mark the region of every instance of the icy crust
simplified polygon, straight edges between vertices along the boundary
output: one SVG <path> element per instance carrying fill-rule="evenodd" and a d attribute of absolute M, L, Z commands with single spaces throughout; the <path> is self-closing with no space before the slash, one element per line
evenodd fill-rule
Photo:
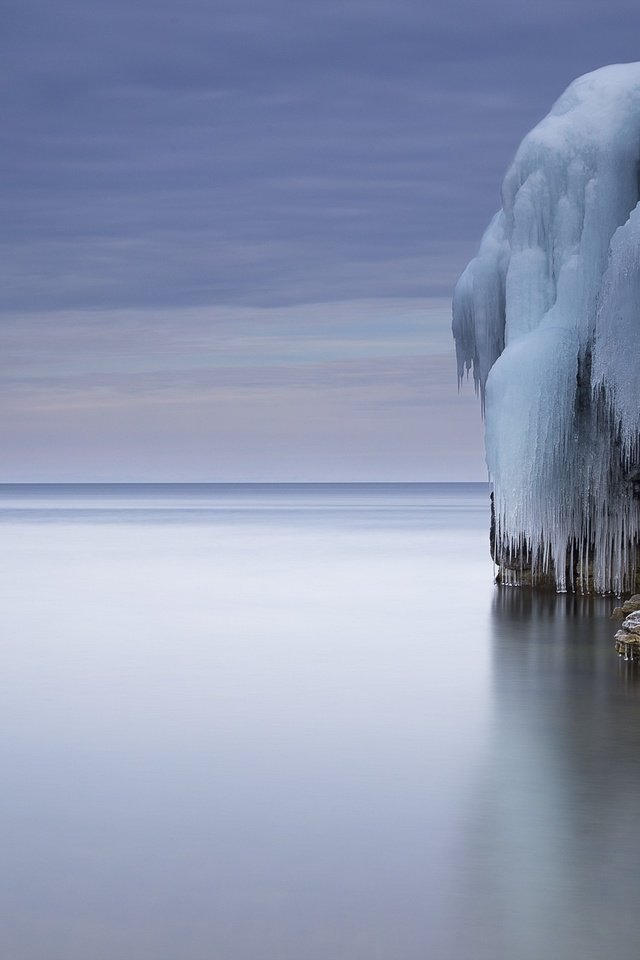
<path fill-rule="evenodd" d="M 486 458 L 495 498 L 495 557 L 516 581 L 524 571 L 534 581 L 553 576 L 558 587 L 618 592 L 634 586 L 640 528 L 640 286 L 640 63 L 606 67 L 576 80 L 558 100 L 547 117 L 524 139 L 504 180 L 501 209 L 482 238 L 479 252 L 460 278 L 454 295 L 453 320 L 459 379 L 471 370 L 485 413 Z"/>

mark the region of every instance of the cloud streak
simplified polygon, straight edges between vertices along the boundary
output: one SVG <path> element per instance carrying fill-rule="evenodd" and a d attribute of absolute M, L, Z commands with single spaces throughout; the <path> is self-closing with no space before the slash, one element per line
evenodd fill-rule
<path fill-rule="evenodd" d="M 471 394 L 456 395 L 451 388 L 454 363 L 446 325 L 448 303 L 402 300 L 309 305 L 277 309 L 226 308 L 167 311 L 159 316 L 153 311 L 75 312 L 14 317 L 2 330 L 0 349 L 6 365 L 1 388 L 0 443 L 5 452 L 0 475 L 4 480 L 49 479 L 198 479 L 445 479 L 469 477 L 469 456 L 479 465 L 470 474 L 482 479 L 479 412 Z M 452 419 L 457 425 L 457 443 L 451 444 Z"/>
<path fill-rule="evenodd" d="M 361 437 L 380 429 L 377 452 L 352 463 L 387 464 L 410 480 L 442 471 L 446 449 L 434 439 L 418 457 L 413 447 L 425 441 L 417 423 L 438 416 L 452 437 L 462 431 L 458 396 L 428 357 L 443 356 L 450 332 L 446 298 L 499 200 L 500 176 L 521 138 L 574 76 L 607 62 L 634 59 L 639 14 L 630 2 L 544 1 L 524 7 L 500 0 L 424 4 L 423 0 L 328 0 L 319 6 L 286 0 L 82 1 L 30 2 L 7 9 L 0 49 L 9 92 L 3 125 L 0 261 L 0 390 L 15 419 L 3 414 L 4 474 L 64 469 L 107 475 L 107 460 L 92 437 L 102 422 L 105 450 L 133 472 L 131 434 L 147 429 L 148 472 L 184 447 L 167 411 L 167 396 L 192 410 L 189 424 L 175 416 L 195 445 L 183 469 L 205 470 L 195 442 L 214 443 L 210 421 L 236 425 L 236 463 L 248 465 L 248 444 L 268 459 L 269 445 L 260 436 L 280 437 L 278 450 L 309 449 L 310 423 L 328 423 L 318 448 L 344 474 Z M 98 413 L 98 395 L 130 403 L 126 427 Z M 476 419 L 466 432 L 469 474 L 482 472 Z M 387 380 L 401 365 L 416 389 L 409 398 Z M 63 395 L 86 409 L 65 419 L 60 405 Z M 406 433 L 403 417 L 415 406 L 415 431 Z M 228 440 L 224 471 L 234 473 L 232 442 Z M 37 406 L 47 393 L 58 420 Z M 270 426 L 254 402 L 259 384 Z M 335 443 L 329 442 L 329 408 L 334 416 Z M 158 400 L 158 422 L 152 422 L 150 397 Z M 320 451 L 307 459 L 320 470 Z M 432 385 L 420 394 L 421 375 Z"/>
<path fill-rule="evenodd" d="M 38 2 L 11 11 L 3 56 L 14 82 L 5 139 L 6 225 L 2 255 L 6 304 L 13 309 L 216 303 L 272 304 L 380 296 L 445 295 L 497 199 L 500 173 L 521 136 L 575 72 L 597 65 L 605 55 L 635 55 L 627 31 L 615 25 L 615 10 L 604 16 L 595 4 L 553 6 L 546 0 L 527 11 L 496 1 L 479 5 L 457 0 L 445 6 L 419 3 L 327 3 L 318 8 L 282 0 L 234 4 L 101 3 L 64 0 L 54 6 Z"/>

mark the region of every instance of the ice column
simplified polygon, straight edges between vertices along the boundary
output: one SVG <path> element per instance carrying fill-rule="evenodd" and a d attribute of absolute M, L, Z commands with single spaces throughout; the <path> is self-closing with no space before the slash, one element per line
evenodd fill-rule
<path fill-rule="evenodd" d="M 525 137 L 503 182 L 502 207 L 487 229 L 477 255 L 461 276 L 454 294 L 453 321 L 459 379 L 471 370 L 484 409 L 486 458 L 494 493 L 496 558 L 510 582 L 554 580 L 556 588 L 618 592 L 635 586 L 640 524 L 640 222 L 639 195 L 640 143 L 640 63 L 605 67 L 573 82 L 541 123 Z"/>

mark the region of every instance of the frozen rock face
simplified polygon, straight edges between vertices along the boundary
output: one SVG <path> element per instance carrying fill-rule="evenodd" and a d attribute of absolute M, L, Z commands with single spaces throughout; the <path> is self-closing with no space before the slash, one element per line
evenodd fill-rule
<path fill-rule="evenodd" d="M 485 414 L 486 458 L 495 498 L 495 553 L 507 579 L 539 582 L 552 578 L 557 588 L 621 592 L 635 586 L 640 524 L 640 63 L 604 67 L 573 82 L 541 123 L 525 137 L 503 182 L 502 208 L 489 225 L 476 256 L 463 273 L 455 289 L 453 313 L 459 380 L 471 369 Z"/>

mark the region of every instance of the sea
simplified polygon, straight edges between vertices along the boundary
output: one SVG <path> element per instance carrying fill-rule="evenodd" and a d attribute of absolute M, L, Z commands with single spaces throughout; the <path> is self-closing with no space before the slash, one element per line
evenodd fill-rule
<path fill-rule="evenodd" d="M 488 539 L 489 501 L 485 484 L 266 484 L 6 485 L 0 486 L 0 830 L 0 956 L 9 960 L 472 960 L 636 960 L 640 954 L 640 671 L 613 652 L 612 598 L 589 598 L 495 586 Z"/>

